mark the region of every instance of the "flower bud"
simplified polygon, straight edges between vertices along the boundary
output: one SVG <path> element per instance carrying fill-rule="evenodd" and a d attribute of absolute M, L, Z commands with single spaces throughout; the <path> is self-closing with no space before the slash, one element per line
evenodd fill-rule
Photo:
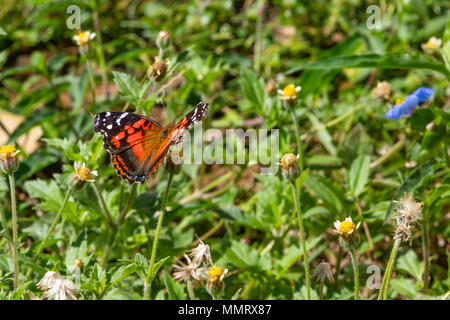
<path fill-rule="evenodd" d="M 17 154 L 21 151 L 16 149 L 14 146 L 10 145 L 5 145 L 7 146 L 2 146 L 0 149 L 0 169 L 6 173 L 11 174 L 18 170 L 18 163 Z"/>
<path fill-rule="evenodd" d="M 82 259 L 78 258 L 74 260 L 73 265 L 75 267 L 81 269 L 83 267 L 83 263 Z"/>
<path fill-rule="evenodd" d="M 166 159 L 165 168 L 167 172 L 175 175 L 181 172 L 182 165 L 183 161 L 183 153 L 182 149 L 175 151 L 171 150 L 168 155 Z"/>
<path fill-rule="evenodd" d="M 159 32 L 156 40 L 156 44 L 158 47 L 159 48 L 163 48 L 161 49 L 167 48 L 170 42 L 170 33 L 167 31 L 163 30 Z"/>
<path fill-rule="evenodd" d="M 215 297 L 219 296 L 223 293 L 224 287 L 224 278 L 228 271 L 227 269 L 223 270 L 219 267 L 218 266 L 214 266 L 208 270 L 208 279 L 207 283 L 206 288 L 209 294 Z"/>
<path fill-rule="evenodd" d="M 295 156 L 294 154 L 285 154 L 281 159 L 281 164 L 280 162 L 282 173 L 285 179 L 292 181 L 296 180 L 300 175 L 300 171 L 298 161 L 299 155 Z"/>

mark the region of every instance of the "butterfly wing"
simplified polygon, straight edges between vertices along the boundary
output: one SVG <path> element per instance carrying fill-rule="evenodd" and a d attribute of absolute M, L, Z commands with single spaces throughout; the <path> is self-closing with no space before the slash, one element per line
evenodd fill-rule
<path fill-rule="evenodd" d="M 104 143 L 104 147 L 111 155 L 111 160 L 116 170 L 117 174 L 126 180 L 130 183 L 143 182 L 148 178 L 152 160 L 160 144 L 160 134 L 163 129 L 158 123 L 148 118 L 135 114 L 124 112 L 104 112 L 96 115 L 94 122 L 94 131 L 102 134 Z"/>
<path fill-rule="evenodd" d="M 158 149 L 155 154 L 154 159 L 152 159 L 150 169 L 149 176 L 155 172 L 166 156 L 171 145 L 179 141 L 182 137 L 187 131 L 191 127 L 203 119 L 206 114 L 210 104 L 199 102 L 196 107 L 185 116 L 174 126 L 169 124 L 164 130 L 168 130 L 167 137 L 163 139 Z"/>

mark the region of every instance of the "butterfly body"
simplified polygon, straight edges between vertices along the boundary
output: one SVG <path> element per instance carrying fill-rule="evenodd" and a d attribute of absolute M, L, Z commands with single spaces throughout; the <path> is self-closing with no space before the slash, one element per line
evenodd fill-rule
<path fill-rule="evenodd" d="M 125 112 L 103 112 L 96 115 L 94 119 L 94 131 L 101 133 L 103 137 L 104 147 L 111 155 L 111 160 L 118 175 L 125 179 L 130 183 L 144 183 L 156 170 L 162 162 L 167 154 L 171 145 L 177 142 L 190 127 L 201 120 L 205 115 L 208 109 L 209 105 L 204 103 L 199 103 L 194 109 L 185 116 L 176 124 L 173 122 L 164 127 L 152 119 L 136 114 Z"/>

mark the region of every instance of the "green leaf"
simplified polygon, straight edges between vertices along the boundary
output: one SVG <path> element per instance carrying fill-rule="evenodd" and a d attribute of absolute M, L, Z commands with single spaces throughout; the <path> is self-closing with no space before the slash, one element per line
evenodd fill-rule
<path fill-rule="evenodd" d="M 419 259 L 416 253 L 412 250 L 408 250 L 406 254 L 403 255 L 398 258 L 397 267 L 397 269 L 405 271 L 416 279 L 416 281 L 420 283 L 422 280 L 422 275 L 424 271 L 424 265 L 423 261 L 419 261 Z"/>
<path fill-rule="evenodd" d="M 362 192 L 368 180 L 370 171 L 370 157 L 366 155 L 362 155 L 355 159 L 352 164 L 349 175 L 349 182 L 351 191 L 354 197 L 358 197 Z"/>
<path fill-rule="evenodd" d="M 163 277 L 165 286 L 167 290 L 169 298 L 169 300 L 185 300 L 187 299 L 187 295 L 184 290 L 182 285 L 174 280 L 173 279 L 169 273 L 165 272 L 164 271 Z"/>
<path fill-rule="evenodd" d="M 139 95 L 141 87 L 138 81 L 132 76 L 125 73 L 120 72 L 116 71 L 113 71 L 114 81 L 118 88 L 120 96 L 126 101 L 136 106 L 140 97 Z"/>
<path fill-rule="evenodd" d="M 395 52 L 397 53 L 377 54 L 372 54 L 356 55 L 332 57 L 327 59 L 297 66 L 293 71 L 305 70 L 303 69 L 324 70 L 347 68 L 369 68 L 392 69 L 425 69 L 439 72 L 449 77 L 450 73 L 441 62 L 429 56 L 419 53 L 413 53 Z"/>
<path fill-rule="evenodd" d="M 401 278 L 391 279 L 391 285 L 392 289 L 405 296 L 411 299 L 413 299 L 417 297 L 418 293 L 418 289 L 415 285 L 412 279 Z"/>
<path fill-rule="evenodd" d="M 386 213 L 384 223 L 388 220 L 391 214 L 394 204 L 393 200 L 397 200 L 403 196 L 405 192 L 409 194 L 415 191 L 419 187 L 421 186 L 424 178 L 430 175 L 434 172 L 433 164 L 432 162 L 428 162 L 416 168 L 411 174 L 404 182 L 395 194 L 394 198 L 392 200 Z"/>
<path fill-rule="evenodd" d="M 238 299 L 240 294 L 242 290 L 242 288 L 239 288 L 232 297 L 231 300 L 236 300 Z"/>
<path fill-rule="evenodd" d="M 156 276 L 159 270 L 168 259 L 172 257 L 168 256 L 158 261 L 153 267 L 152 275 L 151 276 L 151 280 L 153 280 Z"/>
<path fill-rule="evenodd" d="M 443 56 L 446 62 L 447 70 L 449 73 L 450 71 L 450 17 L 447 22 L 447 23 L 443 37 L 443 47 L 442 52 L 443 50 Z"/>

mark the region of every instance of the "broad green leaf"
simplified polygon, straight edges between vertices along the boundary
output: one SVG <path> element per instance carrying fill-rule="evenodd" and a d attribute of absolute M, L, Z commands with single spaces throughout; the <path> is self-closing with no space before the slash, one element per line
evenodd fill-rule
<path fill-rule="evenodd" d="M 415 278 L 417 282 L 421 282 L 422 280 L 422 275 L 424 271 L 424 265 L 423 261 L 419 261 L 419 259 L 416 253 L 412 250 L 408 250 L 405 254 L 399 257 L 397 263 L 397 269 L 402 270 L 408 273 Z"/>
<path fill-rule="evenodd" d="M 350 189 L 354 197 L 358 197 L 362 192 L 368 180 L 370 171 L 370 157 L 366 155 L 362 155 L 355 159 L 352 164 L 349 175 L 349 179 Z"/>
<path fill-rule="evenodd" d="M 172 257 L 168 256 L 160 260 L 155 264 L 154 263 L 152 275 L 151 277 L 151 280 L 155 278 L 159 270 L 168 259 Z"/>
<path fill-rule="evenodd" d="M 425 69 L 439 72 L 449 77 L 450 73 L 442 63 L 432 57 L 419 53 L 413 53 L 395 52 L 397 53 L 377 54 L 369 54 L 333 57 L 319 61 L 300 65 L 294 68 L 295 71 L 307 69 L 320 70 L 324 69 L 325 70 L 347 68 L 369 68 L 392 69 Z"/>

